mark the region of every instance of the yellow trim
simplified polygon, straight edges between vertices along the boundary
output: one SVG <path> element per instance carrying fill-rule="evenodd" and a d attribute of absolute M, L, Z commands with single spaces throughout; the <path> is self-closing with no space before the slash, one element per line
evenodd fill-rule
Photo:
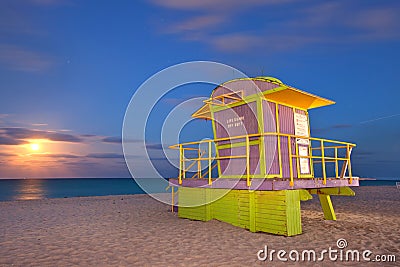
<path fill-rule="evenodd" d="M 335 177 L 337 178 L 339 177 L 338 168 L 338 162 L 337 157 L 338 159 L 338 153 L 337 148 L 334 148 L 334 154 L 336 159 L 335 160 Z"/>
<path fill-rule="evenodd" d="M 357 145 L 356 144 L 345 142 L 328 139 L 324 139 L 320 138 L 303 136 L 298 136 L 290 134 L 280 133 L 279 134 L 272 132 L 265 132 L 267 133 L 259 134 L 253 134 L 237 136 L 220 138 L 214 140 L 210 140 L 196 141 L 173 145 L 169 146 L 170 149 L 176 149 L 177 146 L 182 145 L 192 145 L 206 142 L 211 141 L 217 142 L 220 141 L 238 139 L 242 139 L 247 137 L 245 136 L 252 137 L 256 137 L 262 135 L 275 135 L 286 136 L 286 137 L 290 136 L 294 138 L 300 138 L 314 140 L 319 141 L 323 140 L 324 142 L 331 143 L 343 144 L 345 145 L 349 144 L 350 147 L 354 147 Z"/>
<path fill-rule="evenodd" d="M 213 111 L 213 112 L 217 112 L 221 111 L 238 106 L 244 105 L 245 104 L 249 104 L 255 102 L 260 98 L 257 94 L 253 94 L 242 99 L 244 100 L 240 101 L 239 101 L 227 104 L 223 106 L 214 106 Z"/>
<path fill-rule="evenodd" d="M 199 109 L 192 114 L 192 117 L 195 118 L 210 120 L 212 119 L 211 108 L 211 104 L 207 103 L 209 104 L 205 104 Z"/>
<path fill-rule="evenodd" d="M 280 178 L 276 175 L 272 174 L 268 175 L 254 174 L 250 174 L 250 178 L 253 179 L 253 178 L 258 179 L 263 178 L 261 179 L 268 178 Z M 246 179 L 247 177 L 247 175 L 245 174 L 241 175 L 223 175 L 217 178 L 227 179 L 226 178 L 236 179 L 240 178 L 241 179 Z"/>
<path fill-rule="evenodd" d="M 279 173 L 280 177 L 283 177 L 282 163 L 281 148 L 281 136 L 278 136 L 278 151 L 279 169 Z M 275 103 L 276 127 L 277 133 L 280 134 L 280 127 L 279 110 L 279 104 L 275 102 L 274 105 Z M 267 102 L 268 104 L 268 101 Z"/>
<path fill-rule="evenodd" d="M 297 177 L 298 178 L 302 177 L 301 176 L 300 170 L 300 166 L 298 150 L 298 146 L 299 144 L 297 143 L 297 139 L 295 139 L 295 144 L 296 160 Z M 292 108 L 293 112 L 293 119 L 294 121 L 296 110 L 296 108 Z M 294 125 L 294 129 L 296 128 L 295 123 L 293 120 Z"/>
<path fill-rule="evenodd" d="M 266 153 L 265 148 L 266 150 L 265 143 L 265 138 L 264 136 L 260 136 L 259 151 L 259 159 L 258 163 L 261 176 L 262 175 L 267 175 L 266 160 L 266 156 L 265 158 Z M 259 98 L 256 102 L 257 108 L 257 117 L 258 133 L 264 133 L 265 131 L 264 116 L 263 109 L 264 111 L 263 104 L 263 100 Z"/>
<path fill-rule="evenodd" d="M 198 167 L 197 172 L 197 177 L 199 177 L 200 179 L 201 175 L 201 159 L 202 155 L 200 149 L 198 149 L 198 156 L 199 160 L 198 158 L 197 163 Z"/>
<path fill-rule="evenodd" d="M 219 87 L 221 87 L 229 83 L 239 81 L 245 80 L 262 81 L 270 82 L 279 85 L 283 85 L 283 84 L 279 79 L 272 77 L 257 77 L 253 78 L 238 78 L 227 81 L 223 83 L 216 87 L 213 91 Z"/>
<path fill-rule="evenodd" d="M 290 176 L 290 186 L 294 186 L 293 177 L 293 168 L 292 164 L 293 165 L 292 161 L 291 140 L 290 135 L 288 138 L 288 148 L 289 160 Z"/>
<path fill-rule="evenodd" d="M 310 170 L 311 170 L 310 174 L 311 172 L 311 176 L 313 179 L 314 175 L 313 161 L 311 157 L 309 160 Z M 308 124 L 308 132 L 309 136 L 311 136 L 310 125 L 310 120 L 308 111 L 305 111 L 307 116 Z M 307 154 L 312 155 L 311 143 L 311 139 L 309 142 L 308 151 L 310 152 Z"/>
<path fill-rule="evenodd" d="M 180 154 L 180 165 L 179 174 L 178 178 L 179 184 L 182 184 L 182 170 L 184 170 L 183 165 L 182 154 L 183 156 L 182 150 L 182 146 L 184 145 L 180 144 L 179 146 Z"/>
<path fill-rule="evenodd" d="M 243 99 L 243 90 L 239 91 L 237 91 L 224 94 L 213 97 L 210 98 L 204 101 L 203 102 L 207 104 L 218 105 L 224 106 L 244 100 Z M 225 98 L 226 98 L 233 100 L 237 100 L 230 103 L 225 103 Z M 231 95 L 239 95 L 240 93 L 240 97 L 235 97 Z M 221 102 L 221 103 L 213 101 L 217 100 Z M 220 100 L 218 99 L 222 99 L 222 101 Z"/>
<path fill-rule="evenodd" d="M 323 142 L 325 141 L 321 140 L 320 139 L 321 147 L 321 156 L 322 162 L 323 178 L 323 184 L 326 185 L 326 175 L 325 158 L 325 151 Z"/>
<path fill-rule="evenodd" d="M 349 178 L 349 184 L 352 184 L 353 177 L 352 176 L 352 172 L 350 159 L 350 155 L 351 151 L 348 143 L 346 148 L 347 154 L 347 160 L 348 164 L 347 164 L 349 176 L 350 180 Z"/>
<path fill-rule="evenodd" d="M 209 153 L 208 160 L 208 173 L 209 171 L 208 184 L 211 185 L 212 183 L 212 158 L 211 160 L 212 152 L 212 145 L 210 141 L 208 144 Z"/>
<path fill-rule="evenodd" d="M 216 131 L 216 127 L 215 123 L 214 116 L 215 115 L 213 111 L 211 114 L 211 118 L 212 126 L 213 130 L 214 140 L 217 140 Z M 218 174 L 221 175 L 221 172 L 220 161 L 217 161 L 217 164 Z M 217 158 L 219 156 L 219 152 L 217 148 L 216 150 L 216 154 Z M 211 110 L 211 105 L 210 108 Z M 216 143 L 215 144 L 216 146 Z"/>
<path fill-rule="evenodd" d="M 250 150 L 249 137 L 247 134 L 246 139 L 246 172 L 247 180 L 246 178 L 247 184 L 247 185 L 249 188 L 251 184 L 250 181 Z"/>
<path fill-rule="evenodd" d="M 246 146 L 246 142 L 245 141 L 243 142 L 230 143 L 221 145 L 216 145 L 217 149 L 222 149 L 235 148 L 239 147 Z M 260 144 L 260 140 L 258 139 L 259 140 L 254 140 L 250 141 L 250 146 L 253 145 L 258 145 Z"/>

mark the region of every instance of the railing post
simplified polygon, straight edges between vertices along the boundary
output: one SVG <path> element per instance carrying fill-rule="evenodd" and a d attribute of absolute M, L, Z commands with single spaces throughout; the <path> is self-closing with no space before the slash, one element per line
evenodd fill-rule
<path fill-rule="evenodd" d="M 183 153 L 182 146 L 180 143 L 179 147 L 180 161 L 179 171 L 179 175 L 178 178 L 179 184 L 182 184 L 182 178 L 183 164 L 182 155 Z"/>
<path fill-rule="evenodd" d="M 323 142 L 325 142 L 321 139 L 320 141 L 321 145 L 321 155 L 322 161 L 323 178 L 323 184 L 326 185 L 326 174 L 325 157 L 324 146 Z"/>
<path fill-rule="evenodd" d="M 198 149 L 198 169 L 197 173 L 198 177 L 196 178 L 201 178 L 201 152 L 199 147 Z"/>
<path fill-rule="evenodd" d="M 291 139 L 290 134 L 288 137 L 288 148 L 289 160 L 290 176 L 290 182 L 289 184 L 291 187 L 294 186 L 293 175 L 293 169 L 292 156 Z"/>
<path fill-rule="evenodd" d="M 299 157 L 298 148 L 297 139 L 299 138 L 294 138 L 295 142 L 296 163 L 297 177 L 300 178 L 300 167 L 299 160 L 300 162 Z"/>
<path fill-rule="evenodd" d="M 339 178 L 338 169 L 338 151 L 336 146 L 335 149 L 335 172 L 336 178 Z"/>
<path fill-rule="evenodd" d="M 211 176 L 212 170 L 212 165 L 211 167 L 212 163 L 211 158 L 212 152 L 211 154 L 212 147 L 211 140 L 209 140 L 208 147 L 209 152 L 208 157 L 208 173 L 209 171 L 208 184 L 211 185 L 212 183 L 212 174 Z"/>
<path fill-rule="evenodd" d="M 185 148 L 182 147 L 182 162 L 183 172 L 182 177 L 183 175 L 183 179 L 186 179 L 186 169 L 185 156 L 184 154 Z"/>
<path fill-rule="evenodd" d="M 349 176 L 349 184 L 352 184 L 352 171 L 351 166 L 350 155 L 351 153 L 350 148 L 348 143 L 346 146 L 347 161 Z"/>
<path fill-rule="evenodd" d="M 250 136 L 246 135 L 246 175 L 247 185 L 249 188 L 251 184 L 250 179 L 250 152 L 249 141 L 249 137 Z"/>

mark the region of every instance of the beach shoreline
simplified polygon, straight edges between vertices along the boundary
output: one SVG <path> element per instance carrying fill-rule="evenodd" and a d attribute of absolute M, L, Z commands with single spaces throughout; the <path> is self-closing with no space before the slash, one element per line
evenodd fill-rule
<path fill-rule="evenodd" d="M 336 241 L 341 238 L 346 239 L 349 249 L 370 250 L 375 254 L 395 255 L 400 260 L 400 245 L 397 228 L 400 223 L 400 190 L 391 186 L 370 186 L 355 188 L 356 197 L 332 197 L 338 221 L 325 221 L 316 196 L 312 201 L 302 202 L 302 216 L 303 234 L 291 238 L 263 233 L 253 233 L 247 230 L 214 220 L 208 222 L 194 221 L 178 218 L 177 213 L 170 213 L 170 206 L 159 202 L 146 195 L 129 195 L 63 198 L 9 201 L 0 202 L 1 233 L 0 237 L 0 266 L 136 266 L 140 265 L 163 266 L 221 266 L 268 265 L 272 262 L 257 260 L 257 252 L 265 247 L 276 250 L 297 250 L 314 249 L 318 251 L 336 246 Z M 273 265 L 303 265 L 308 263 L 291 261 L 284 263 L 275 259 Z M 341 265 L 358 265 L 366 262 L 340 262 Z M 323 263 L 328 266 L 338 264 L 326 258 Z M 383 265 L 394 266 L 397 264 L 387 262 Z"/>

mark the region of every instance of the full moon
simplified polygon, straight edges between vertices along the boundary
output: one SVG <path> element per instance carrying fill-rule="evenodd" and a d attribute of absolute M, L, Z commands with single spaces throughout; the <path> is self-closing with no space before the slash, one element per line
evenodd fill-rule
<path fill-rule="evenodd" d="M 31 149 L 31 150 L 35 151 L 39 150 L 40 147 L 39 144 L 35 143 L 33 143 L 30 145 Z"/>

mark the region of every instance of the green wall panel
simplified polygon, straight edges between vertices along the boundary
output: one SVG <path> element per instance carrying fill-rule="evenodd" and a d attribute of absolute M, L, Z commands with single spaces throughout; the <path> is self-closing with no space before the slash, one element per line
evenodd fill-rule
<path fill-rule="evenodd" d="M 301 234 L 302 230 L 301 225 L 300 198 L 301 193 L 300 190 L 264 191 L 238 190 L 232 190 L 228 191 L 224 189 L 196 188 L 181 187 L 178 189 L 179 195 L 179 202 L 178 217 L 205 221 L 216 219 L 222 221 L 247 229 L 254 232 L 258 231 L 282 235 L 291 236 Z M 220 198 L 206 205 L 206 200 L 210 200 L 220 196 Z"/>

